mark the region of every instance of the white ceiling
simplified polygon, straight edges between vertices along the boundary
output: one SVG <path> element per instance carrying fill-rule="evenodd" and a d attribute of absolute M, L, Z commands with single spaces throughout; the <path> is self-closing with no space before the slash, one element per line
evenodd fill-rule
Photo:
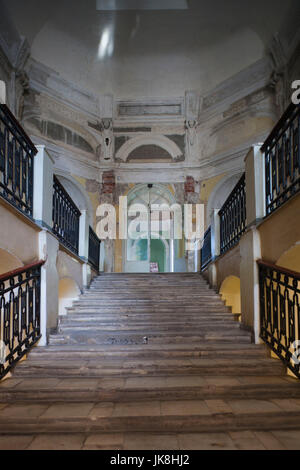
<path fill-rule="evenodd" d="M 32 47 L 32 54 L 35 59 L 53 68 L 63 77 L 96 93 L 113 93 L 119 98 L 131 98 L 153 96 L 160 97 L 183 96 L 185 89 L 193 89 L 203 93 L 264 56 L 274 34 L 278 31 L 287 42 L 291 41 L 299 24 L 299 0 L 204 0 L 188 0 L 189 10 L 136 11 L 99 11 L 95 0 L 3 0 L 20 34 L 26 36 Z"/>

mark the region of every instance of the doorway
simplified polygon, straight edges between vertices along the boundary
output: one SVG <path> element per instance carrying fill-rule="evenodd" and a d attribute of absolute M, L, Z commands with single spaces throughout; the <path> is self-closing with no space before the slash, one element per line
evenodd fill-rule
<path fill-rule="evenodd" d="M 134 209 L 140 207 L 143 211 L 143 223 L 139 227 L 140 231 L 135 238 L 130 238 L 130 229 L 128 239 L 124 241 L 123 252 L 123 272 L 174 272 L 174 243 L 172 238 L 174 233 L 173 222 L 174 219 L 172 213 L 160 210 L 164 205 L 169 207 L 175 203 L 174 197 L 168 189 L 162 185 L 154 184 L 145 184 L 143 185 L 137 185 L 128 195 L 128 217 L 127 222 L 129 227 L 130 223 L 135 219 L 137 211 Z"/>

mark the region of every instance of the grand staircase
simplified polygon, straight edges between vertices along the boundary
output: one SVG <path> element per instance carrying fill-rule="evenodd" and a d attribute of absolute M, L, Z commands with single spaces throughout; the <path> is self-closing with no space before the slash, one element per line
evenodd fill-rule
<path fill-rule="evenodd" d="M 17 365 L 12 377 L 0 383 L 0 448 L 37 449 L 271 449 L 300 448 L 300 387 L 298 381 L 288 376 L 280 361 L 272 359 L 263 345 L 253 345 L 249 332 L 243 329 L 220 298 L 199 274 L 182 274 L 104 274 L 96 278 L 89 289 L 84 292 L 68 311 L 68 315 L 60 318 L 58 333 L 51 336 L 49 347 L 37 347 L 32 350 L 27 360 Z"/>

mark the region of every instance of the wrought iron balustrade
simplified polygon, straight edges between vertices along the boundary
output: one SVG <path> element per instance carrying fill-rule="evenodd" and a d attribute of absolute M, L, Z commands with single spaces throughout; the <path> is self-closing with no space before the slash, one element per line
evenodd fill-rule
<path fill-rule="evenodd" d="M 245 173 L 244 173 L 232 191 L 219 212 L 220 222 L 220 250 L 221 254 L 225 252 L 236 244 L 245 230 L 246 228 L 246 205 L 245 182 Z"/>
<path fill-rule="evenodd" d="M 0 379 L 4 377 L 11 369 L 31 348 L 40 339 L 40 271 L 44 261 L 43 261 L 20 268 L 0 276 Z"/>
<path fill-rule="evenodd" d="M 211 241 L 211 225 L 206 231 L 204 235 L 204 239 L 203 244 L 201 250 L 201 270 L 204 270 L 211 261 L 212 260 Z"/>
<path fill-rule="evenodd" d="M 300 190 L 300 105 L 291 104 L 271 133 L 265 142 L 261 149 L 264 154 L 265 164 L 265 189 L 266 211 L 267 216 L 279 207 Z"/>
<path fill-rule="evenodd" d="M 300 365 L 299 361 L 300 357 L 300 274 L 263 261 L 258 261 L 259 271 L 260 299 L 260 336 L 263 340 L 294 374 L 300 378 Z"/>
<path fill-rule="evenodd" d="M 99 267 L 100 249 L 100 244 L 101 242 L 96 234 L 90 226 L 89 228 L 89 244 L 88 255 L 88 259 L 90 263 L 96 270 L 97 271 L 99 271 Z"/>
<path fill-rule="evenodd" d="M 53 224 L 52 231 L 61 241 L 66 247 L 78 255 L 79 241 L 79 227 L 80 211 L 71 198 L 58 179 L 54 175 L 53 188 L 53 205 L 52 216 Z"/>
<path fill-rule="evenodd" d="M 33 160 L 37 150 L 32 142 L 6 105 L 0 104 L 0 195 L 26 214 L 32 216 L 33 210 Z"/>

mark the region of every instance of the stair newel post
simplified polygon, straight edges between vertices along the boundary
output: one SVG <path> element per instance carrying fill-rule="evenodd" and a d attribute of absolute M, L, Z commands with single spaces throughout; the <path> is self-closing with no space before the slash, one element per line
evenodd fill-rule
<path fill-rule="evenodd" d="M 88 262 L 89 252 L 89 219 L 87 209 L 81 210 L 81 214 L 79 222 L 79 255 L 84 261 L 82 268 L 82 272 L 83 286 L 88 287 L 90 283 L 91 279 L 91 268 Z"/>
<path fill-rule="evenodd" d="M 252 146 L 245 159 L 245 174 L 246 196 L 246 202 L 247 224 L 248 227 L 258 222 L 264 218 L 266 214 L 265 205 L 265 171 L 264 156 L 260 150 L 261 144 Z"/>
<path fill-rule="evenodd" d="M 218 213 L 220 209 L 214 209 L 211 218 L 211 252 L 213 262 L 220 254 L 220 218 Z M 210 283 L 213 287 L 217 287 L 217 271 L 215 263 L 211 263 L 209 270 Z"/>
<path fill-rule="evenodd" d="M 41 259 L 46 259 L 45 264 L 41 267 L 40 290 L 40 314 L 41 334 L 41 338 L 38 344 L 40 346 L 45 346 L 48 342 L 49 335 L 57 329 L 58 323 L 58 311 L 59 277 L 56 266 L 56 262 L 59 248 L 59 243 L 56 237 L 52 233 L 47 230 L 42 230 L 39 234 L 39 255 Z"/>
<path fill-rule="evenodd" d="M 58 316 L 58 285 L 59 281 L 56 266 L 56 262 L 59 244 L 56 238 L 52 233 L 53 187 L 54 165 L 54 160 L 47 151 L 44 145 L 37 145 L 37 153 L 34 159 L 33 198 L 33 217 L 36 223 L 44 229 L 39 234 L 39 259 L 46 259 L 45 264 L 41 267 L 40 290 L 40 304 L 41 338 L 38 344 L 40 346 L 46 346 L 49 334 L 57 328 Z"/>
<path fill-rule="evenodd" d="M 37 145 L 36 147 L 38 151 L 34 159 L 34 170 L 33 193 L 33 217 L 36 223 L 47 229 L 52 230 L 52 220 L 53 198 L 53 187 L 54 165 L 54 160 L 47 151 L 44 145 Z"/>
<path fill-rule="evenodd" d="M 260 234 L 256 226 L 261 221 L 265 215 L 265 172 L 263 155 L 260 150 L 261 145 L 255 145 L 249 151 L 245 159 L 245 182 L 246 202 L 247 228 L 240 241 L 240 248 L 241 260 L 240 269 L 241 291 L 241 301 L 242 321 L 245 326 L 252 330 L 255 342 L 260 343 L 261 341 L 259 337 L 260 331 L 260 308 L 259 285 L 259 272 L 257 262 L 261 257 L 261 245 Z"/>

